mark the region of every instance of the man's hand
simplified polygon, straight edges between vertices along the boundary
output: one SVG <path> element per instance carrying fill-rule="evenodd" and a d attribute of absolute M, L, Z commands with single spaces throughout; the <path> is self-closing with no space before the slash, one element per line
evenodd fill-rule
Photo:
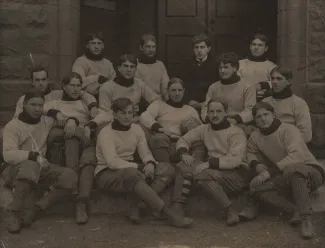
<path fill-rule="evenodd" d="M 84 141 L 85 145 L 89 145 L 90 143 L 91 130 L 90 129 L 88 126 L 85 126 L 84 129 Z"/>
<path fill-rule="evenodd" d="M 90 111 L 91 118 L 93 119 L 98 115 L 98 111 L 99 111 L 97 107 L 92 107 Z"/>
<path fill-rule="evenodd" d="M 235 119 L 231 118 L 227 118 L 228 121 L 232 124 L 236 125 L 237 123 L 237 121 Z"/>
<path fill-rule="evenodd" d="M 75 134 L 76 128 L 76 124 L 75 120 L 71 119 L 69 119 L 66 124 L 64 128 L 65 138 L 72 138 Z"/>
<path fill-rule="evenodd" d="M 60 112 L 58 112 L 56 116 L 56 118 L 57 122 L 60 127 L 64 127 L 65 123 L 67 118 L 63 116 L 64 115 Z"/>
<path fill-rule="evenodd" d="M 251 182 L 250 183 L 250 191 L 253 192 L 260 186 L 266 182 L 271 176 L 269 172 L 267 171 L 265 171 L 263 172 L 257 176 L 253 178 Z"/>
<path fill-rule="evenodd" d="M 188 154 L 184 154 L 180 156 L 182 157 L 181 158 L 183 162 L 187 165 L 192 166 L 194 164 L 195 160 L 196 159 L 192 156 Z"/>
<path fill-rule="evenodd" d="M 260 174 L 265 171 L 269 169 L 268 168 L 265 164 L 259 164 L 256 166 L 256 170 L 257 174 Z"/>
<path fill-rule="evenodd" d="M 37 158 L 37 163 L 40 164 L 42 172 L 43 171 L 47 171 L 49 168 L 50 164 L 47 159 L 39 155 Z"/>
<path fill-rule="evenodd" d="M 203 104 L 193 100 L 192 99 L 189 103 L 189 105 L 196 109 L 201 109 Z"/>
<path fill-rule="evenodd" d="M 154 175 L 155 167 L 152 163 L 148 163 L 143 169 L 143 172 L 147 179 L 148 178 L 152 180 L 154 179 Z"/>

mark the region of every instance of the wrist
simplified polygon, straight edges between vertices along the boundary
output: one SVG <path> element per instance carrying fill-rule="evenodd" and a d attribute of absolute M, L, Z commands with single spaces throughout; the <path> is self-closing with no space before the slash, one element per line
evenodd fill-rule
<path fill-rule="evenodd" d="M 80 125 L 79 124 L 79 120 L 77 118 L 73 117 L 69 117 L 66 121 L 66 123 L 67 123 L 72 120 L 73 121 L 74 121 L 76 126 Z"/>

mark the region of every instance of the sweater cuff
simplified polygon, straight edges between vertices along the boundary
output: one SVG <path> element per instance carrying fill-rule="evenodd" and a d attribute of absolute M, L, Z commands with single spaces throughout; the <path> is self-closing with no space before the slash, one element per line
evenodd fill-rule
<path fill-rule="evenodd" d="M 259 163 L 257 160 L 252 160 L 250 163 L 251 170 L 252 169 L 253 169 L 255 173 L 256 169 L 256 168 Z"/>
<path fill-rule="evenodd" d="M 270 86 L 268 82 L 259 82 L 260 85 L 262 90 L 269 90 L 270 88 Z"/>
<path fill-rule="evenodd" d="M 238 115 L 234 116 L 235 121 L 236 119 L 237 124 L 242 124 L 243 122 L 242 117 L 241 116 L 237 114 Z"/>
<path fill-rule="evenodd" d="M 159 132 L 157 131 L 161 128 L 163 128 L 160 124 L 156 122 L 156 123 L 153 124 L 150 129 L 151 129 L 151 131 L 155 132 Z"/>
<path fill-rule="evenodd" d="M 219 161 L 220 162 L 219 158 L 213 157 L 211 158 L 210 158 L 208 162 L 210 167 L 214 169 L 219 169 L 220 167 Z"/>
<path fill-rule="evenodd" d="M 98 83 L 101 84 L 106 83 L 104 82 L 108 81 L 108 78 L 105 77 L 101 75 L 98 77 Z"/>
<path fill-rule="evenodd" d="M 66 121 L 66 123 L 71 119 L 75 121 L 77 127 L 78 125 L 79 127 L 79 120 L 75 117 L 69 117 Z"/>
<path fill-rule="evenodd" d="M 158 163 L 152 160 L 150 160 L 145 164 L 148 165 L 150 163 L 154 165 L 155 167 L 157 164 Z"/>
<path fill-rule="evenodd" d="M 85 127 L 89 127 L 91 131 L 94 131 L 97 127 L 98 126 L 96 122 L 95 121 L 91 121 L 85 125 Z"/>
<path fill-rule="evenodd" d="M 39 154 L 38 152 L 29 152 L 28 156 L 28 160 L 37 161 L 37 156 L 38 158 Z"/>
<path fill-rule="evenodd" d="M 46 115 L 50 117 L 51 117 L 56 120 L 57 118 L 57 114 L 61 112 L 59 110 L 51 109 L 49 110 L 48 110 Z"/>
<path fill-rule="evenodd" d="M 88 105 L 88 108 L 89 112 L 93 107 L 98 107 L 98 106 L 97 102 L 93 102 Z"/>
<path fill-rule="evenodd" d="M 188 154 L 189 152 L 189 150 L 188 149 L 184 147 L 180 147 L 177 151 L 177 154 L 180 156 L 184 154 Z"/>

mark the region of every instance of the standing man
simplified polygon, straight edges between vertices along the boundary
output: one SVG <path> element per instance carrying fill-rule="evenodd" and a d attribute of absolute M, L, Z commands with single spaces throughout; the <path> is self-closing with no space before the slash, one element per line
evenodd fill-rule
<path fill-rule="evenodd" d="M 157 45 L 156 38 L 152 35 L 148 34 L 144 34 L 141 38 L 140 45 L 140 49 L 141 53 L 138 59 L 138 64 L 135 76 L 141 79 L 145 83 L 163 100 L 167 100 L 167 85 L 169 81 L 169 77 L 166 69 L 162 61 L 157 60 L 156 51 Z"/>
<path fill-rule="evenodd" d="M 211 42 L 209 38 L 206 34 L 201 34 L 193 37 L 192 44 L 194 56 L 184 63 L 182 67 L 181 76 L 180 77 L 185 83 L 187 91 L 185 95 L 185 102 L 196 109 L 199 113 L 200 112 L 204 102 L 209 86 L 214 83 L 218 81 L 217 64 L 214 57 L 210 54 L 211 48 Z"/>
<path fill-rule="evenodd" d="M 83 82 L 82 89 L 95 96 L 98 98 L 98 94 L 100 86 L 107 81 L 113 80 L 116 75 L 113 65 L 108 59 L 104 58 L 104 38 L 101 32 L 91 33 L 87 35 L 86 40 L 85 54 L 75 60 L 72 68 L 72 72 L 75 72 L 81 75 Z"/>

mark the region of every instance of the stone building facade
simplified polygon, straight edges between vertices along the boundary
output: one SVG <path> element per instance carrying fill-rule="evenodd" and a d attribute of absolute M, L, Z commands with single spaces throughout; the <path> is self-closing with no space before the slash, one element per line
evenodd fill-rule
<path fill-rule="evenodd" d="M 89 10 L 82 7 L 86 0 L 0 0 L 0 25 L 1 29 L 0 48 L 0 120 L 2 125 L 11 118 L 13 107 L 17 99 L 29 85 L 29 70 L 33 65 L 31 60 L 48 68 L 52 80 L 57 81 L 69 71 L 74 60 L 82 50 L 81 32 L 86 32 L 85 27 L 88 23 L 89 29 L 96 24 L 89 22 L 81 17 L 86 16 Z M 325 7 L 325 2 L 320 0 L 277 0 L 277 63 L 292 68 L 295 74 L 293 86 L 294 93 L 306 99 L 312 113 L 313 129 L 313 146 L 325 150 L 325 15 L 323 11 Z M 121 0 L 117 1 L 101 0 L 104 4 L 110 3 L 115 12 L 110 9 L 96 13 L 108 15 L 109 20 L 101 25 L 113 38 L 109 41 L 114 51 L 124 50 L 133 51 L 138 49 L 138 40 L 141 33 L 146 32 L 152 32 L 161 37 L 159 18 L 159 13 L 162 1 L 173 2 L 183 2 L 185 1 L 151 0 Z M 203 1 L 215 4 L 216 0 Z M 158 50 L 165 50 L 163 46 Z M 120 27 L 116 28 L 117 23 Z"/>

